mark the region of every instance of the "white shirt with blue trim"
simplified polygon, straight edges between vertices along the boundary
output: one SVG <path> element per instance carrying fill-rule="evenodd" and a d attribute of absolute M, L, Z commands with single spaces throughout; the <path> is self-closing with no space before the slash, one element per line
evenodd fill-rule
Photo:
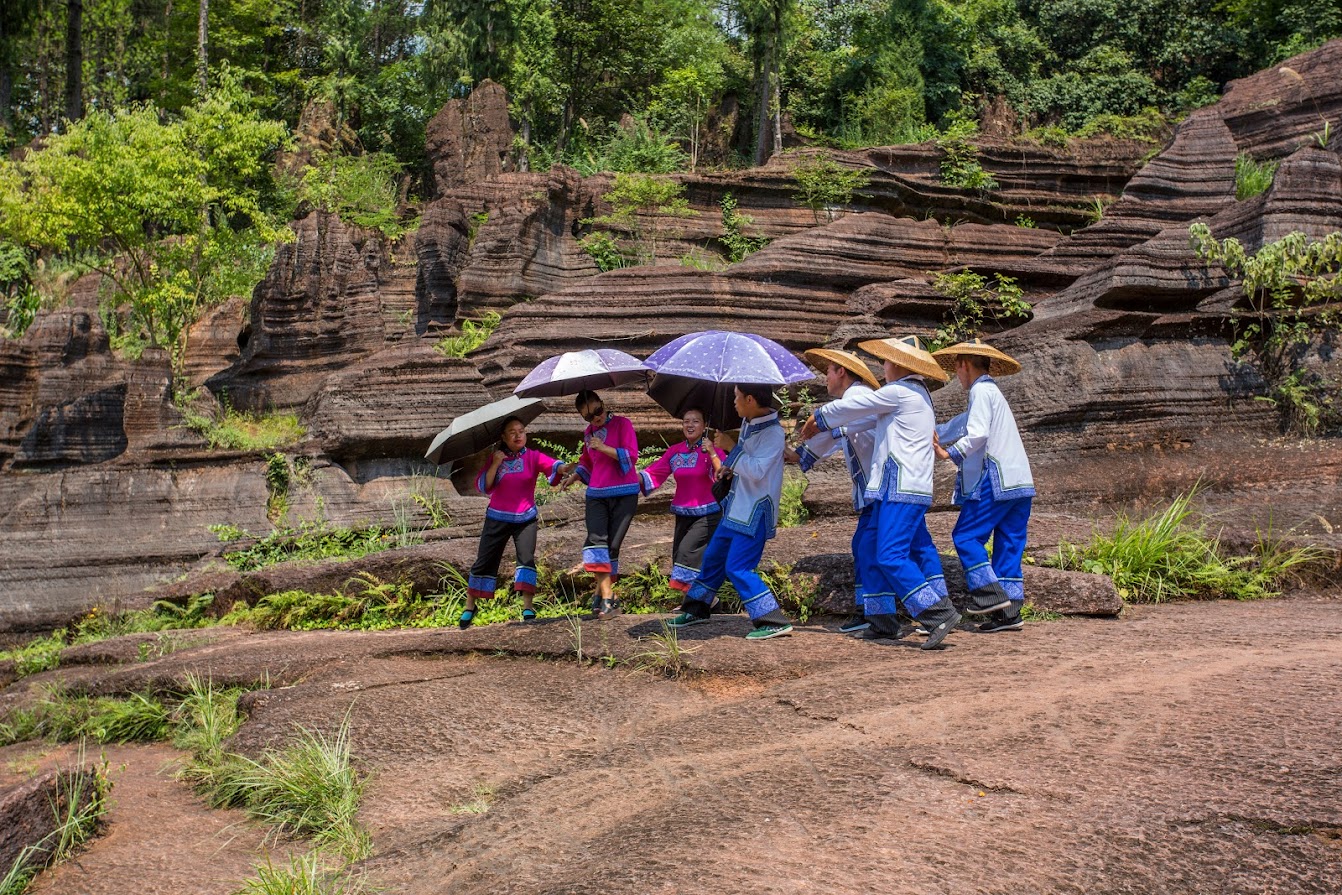
<path fill-rule="evenodd" d="M 783 479 L 783 454 L 786 440 L 776 410 L 752 420 L 743 420 L 740 438 L 723 464 L 733 470 L 733 483 L 723 506 L 722 527 L 756 537 L 772 538 L 776 532 Z"/>
<path fill-rule="evenodd" d="M 823 429 L 859 424 L 865 417 L 874 417 L 874 447 L 867 477 L 866 497 L 868 501 L 886 501 L 930 505 L 932 501 L 935 456 L 932 437 L 935 429 L 935 417 L 930 397 L 921 376 L 910 375 L 874 391 L 870 390 L 855 394 L 850 389 L 842 398 L 824 405 L 814 413 L 817 424 Z"/>
<path fill-rule="evenodd" d="M 970 386 L 968 397 L 968 410 L 943 425 L 945 431 L 961 435 L 952 444 L 944 446 L 959 469 L 954 498 L 955 503 L 984 498 L 1001 501 L 1035 496 L 1031 470 L 1013 413 L 995 381 L 985 373 Z"/>
<path fill-rule="evenodd" d="M 841 450 L 852 482 L 852 498 L 854 510 L 860 512 L 872 502 L 866 497 L 868 477 L 876 442 L 875 432 L 877 416 L 869 416 L 847 425 L 821 432 L 804 443 L 798 450 L 801 471 L 806 474 L 817 462 Z M 874 391 L 863 383 L 853 383 L 845 390 L 843 398 L 854 397 L 860 394 Z"/>

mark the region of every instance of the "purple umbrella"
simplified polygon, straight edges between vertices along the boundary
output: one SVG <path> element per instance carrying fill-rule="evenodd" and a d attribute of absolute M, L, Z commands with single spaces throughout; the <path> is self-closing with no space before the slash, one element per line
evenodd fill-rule
<path fill-rule="evenodd" d="M 735 428 L 739 421 L 733 408 L 734 385 L 739 383 L 781 386 L 812 380 L 815 373 L 775 341 L 754 334 L 719 331 L 705 331 L 680 337 L 657 351 L 644 364 L 657 373 L 648 395 L 676 417 L 693 407 L 706 413 L 708 424 L 716 428 Z"/>
<path fill-rule="evenodd" d="M 514 394 L 523 397 L 539 398 L 575 394 L 584 390 L 595 390 L 636 381 L 647 381 L 648 369 L 643 362 L 624 352 L 613 349 L 588 349 L 574 352 L 569 352 L 549 358 L 533 369 L 515 389 Z"/>

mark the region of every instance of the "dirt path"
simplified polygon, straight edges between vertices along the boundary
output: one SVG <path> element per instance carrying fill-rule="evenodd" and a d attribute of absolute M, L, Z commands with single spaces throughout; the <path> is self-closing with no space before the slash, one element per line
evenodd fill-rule
<path fill-rule="evenodd" d="M 364 864 L 370 880 L 395 893 L 766 892 L 868 893 L 1334 893 L 1342 889 L 1342 600 L 1314 597 L 1253 604 L 1221 603 L 1138 609 L 1118 620 L 1040 622 L 1015 635 L 954 634 L 944 653 L 857 642 L 815 626 L 783 641 L 747 644 L 744 619 L 728 618 L 687 632 L 700 673 L 680 683 L 565 660 L 455 652 L 468 642 L 476 650 L 563 639 L 557 627 L 378 635 L 263 635 L 202 648 L 238 675 L 279 658 L 296 678 L 260 699 L 235 745 L 253 751 L 299 724 L 333 730 L 349 711 L 355 751 L 373 776 L 361 818 L 372 833 L 376 854 Z M 120 749 L 114 762 L 125 762 L 110 831 L 81 860 L 42 879 L 42 893 L 228 892 L 246 853 L 260 855 L 255 829 L 221 850 L 218 830 L 237 820 L 231 813 L 205 811 L 159 771 L 170 749 Z M 647 618 L 607 623 L 605 646 L 626 655 Z M 188 650 L 163 668 L 126 669 L 115 674 L 164 675 L 192 659 Z"/>

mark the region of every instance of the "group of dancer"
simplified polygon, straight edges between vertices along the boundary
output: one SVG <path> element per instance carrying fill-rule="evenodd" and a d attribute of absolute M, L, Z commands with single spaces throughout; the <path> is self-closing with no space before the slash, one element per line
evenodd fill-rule
<path fill-rule="evenodd" d="M 575 397 L 575 408 L 586 422 L 579 459 L 566 464 L 526 446 L 526 426 L 518 417 L 505 421 L 500 445 L 476 480 L 490 501 L 459 624 L 464 629 L 475 620 L 478 600 L 494 597 L 500 560 L 509 539 L 517 552 L 513 586 L 523 599 L 522 620 L 535 620 L 537 510 L 535 491 L 538 474 L 559 489 L 580 481 L 586 486 L 586 526 L 582 567 L 596 579 L 591 611 L 598 619 L 619 612 L 612 589 L 619 572 L 619 553 L 641 494 L 649 495 L 669 479 L 675 480 L 671 586 L 685 594 L 678 614 L 666 624 L 678 629 L 710 621 L 723 582 L 731 582 L 753 624 L 746 639 L 763 640 L 790 634 L 793 626 L 758 570 L 766 544 L 776 534 L 785 462 L 797 463 L 804 473 L 828 456 L 841 455 L 853 482 L 855 611 L 838 630 L 869 639 L 898 639 L 915 630 L 926 635 L 922 649 L 938 649 L 963 617 L 948 598 L 940 558 L 926 525 L 936 460 L 950 461 L 958 468 L 953 501 L 961 511 L 951 536 L 970 590 L 966 612 L 987 617 L 977 628 L 985 633 L 1021 630 L 1024 595 L 1021 567 L 1034 488 L 1027 457 L 1012 413 L 994 378 L 1019 372 L 1019 363 L 978 339 L 928 353 L 915 336 L 861 342 L 857 348 L 883 362 L 885 385 L 881 387 L 861 357 L 846 351 L 819 348 L 804 352 L 807 360 L 824 374 L 830 398 L 796 427 L 797 445 L 789 446 L 769 385 L 737 384 L 734 409 L 742 420 L 738 439 L 721 432 L 709 441 L 703 410 L 688 410 L 682 420 L 685 437 L 644 470 L 637 470 L 638 444 L 631 421 L 609 412 L 599 394 L 586 390 Z M 927 382 L 946 383 L 952 373 L 967 393 L 967 410 L 938 427 Z"/>

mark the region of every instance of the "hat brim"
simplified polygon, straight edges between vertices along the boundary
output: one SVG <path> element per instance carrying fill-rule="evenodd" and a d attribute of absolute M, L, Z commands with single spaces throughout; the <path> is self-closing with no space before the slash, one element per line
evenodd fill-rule
<path fill-rule="evenodd" d="M 873 389 L 880 388 L 879 383 L 875 376 L 861 359 L 846 352 L 830 349 L 819 348 L 805 351 L 803 355 L 806 360 L 823 373 L 830 363 L 837 364 L 856 376 Z"/>
<path fill-rule="evenodd" d="M 949 375 L 928 352 L 914 348 L 896 340 L 871 340 L 859 343 L 858 348 L 884 361 L 889 361 L 912 372 L 942 383 L 948 381 Z"/>
<path fill-rule="evenodd" d="M 989 375 L 996 377 L 1013 375 L 1021 371 L 1022 366 L 1019 362 L 992 346 L 982 344 L 962 343 L 939 350 L 932 355 L 938 364 L 949 373 L 954 372 L 958 357 L 967 355 L 980 356 L 990 358 Z"/>

